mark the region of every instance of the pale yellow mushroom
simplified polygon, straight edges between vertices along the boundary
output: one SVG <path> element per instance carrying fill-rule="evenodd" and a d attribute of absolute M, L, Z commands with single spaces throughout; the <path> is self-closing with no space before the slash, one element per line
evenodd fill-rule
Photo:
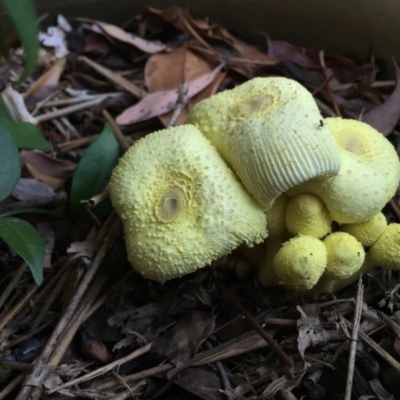
<path fill-rule="evenodd" d="M 332 177 L 318 180 L 313 179 L 289 191 L 290 197 L 299 193 L 311 193 L 316 195 L 324 201 L 333 219 L 338 222 L 344 224 L 364 222 L 376 215 L 393 196 L 399 184 L 400 178 L 400 163 L 399 158 L 392 144 L 381 134 L 370 126 L 359 121 L 336 118 L 326 118 L 325 123 L 332 131 L 341 150 L 342 163 L 339 173 Z"/>
<path fill-rule="evenodd" d="M 193 125 L 185 125 L 156 132 L 145 137 L 132 146 L 120 160 L 112 175 L 110 183 L 110 194 L 113 205 L 123 222 L 128 258 L 135 269 L 146 278 L 162 282 L 187 274 L 207 265 L 217 258 L 229 253 L 241 244 L 261 243 L 267 235 L 265 214 L 256 202 L 251 198 L 208 140 Z"/>
<path fill-rule="evenodd" d="M 325 205 L 320 198 L 312 194 L 302 193 L 292 198 L 288 204 L 286 214 L 286 226 L 289 232 L 293 235 L 301 234 L 311 236 L 318 238 L 322 238 L 328 234 L 331 230 L 332 219 Z"/>
<path fill-rule="evenodd" d="M 269 77 L 267 78 L 255 78 L 233 89 L 222 92 L 200 102 L 192 109 L 187 118 L 187 122 L 196 125 L 214 145 L 218 151 L 233 169 L 248 191 L 265 210 L 269 210 L 276 198 L 290 188 L 313 178 L 336 175 L 340 167 L 340 154 L 338 146 L 328 126 L 320 124 L 321 116 L 318 108 L 311 94 L 296 81 L 280 77 Z"/>
<path fill-rule="evenodd" d="M 387 226 L 387 222 L 386 218 L 382 212 L 380 212 L 374 216 L 370 219 L 364 222 L 353 224 L 342 224 L 341 230 L 350 234 L 356 238 L 364 247 L 369 247 L 373 245 L 382 234 Z"/>
<path fill-rule="evenodd" d="M 296 291 L 303 291 L 310 290 L 318 281 L 324 272 L 327 265 L 327 253 L 326 248 L 322 241 L 314 237 L 300 235 L 284 243 L 275 256 L 273 263 L 273 267 L 279 284 Z"/>

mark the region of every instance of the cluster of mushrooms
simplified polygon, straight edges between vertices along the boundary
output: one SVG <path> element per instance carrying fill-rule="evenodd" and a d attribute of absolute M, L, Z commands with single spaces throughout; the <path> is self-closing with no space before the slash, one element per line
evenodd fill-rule
<path fill-rule="evenodd" d="M 110 193 L 113 206 L 123 222 L 128 258 L 133 267 L 146 278 L 161 282 L 190 273 L 231 252 L 239 246 L 254 247 L 259 265 L 258 278 L 265 285 L 282 285 L 292 290 L 304 292 L 334 290 L 342 287 L 376 266 L 393 269 L 400 269 L 400 224 L 388 224 L 381 210 L 395 193 L 400 181 L 400 161 L 393 146 L 384 136 L 365 123 L 338 118 L 323 119 L 311 94 L 296 81 L 281 77 L 253 78 L 231 90 L 226 90 L 196 104 L 189 114 L 184 125 L 155 132 L 138 141 L 120 160 L 111 177 Z"/>

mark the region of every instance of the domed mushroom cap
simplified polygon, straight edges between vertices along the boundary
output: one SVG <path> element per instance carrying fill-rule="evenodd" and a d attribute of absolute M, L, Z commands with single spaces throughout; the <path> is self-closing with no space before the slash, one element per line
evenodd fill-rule
<path fill-rule="evenodd" d="M 289 232 L 293 235 L 299 234 L 321 238 L 327 235 L 331 230 L 332 219 L 325 205 L 320 198 L 311 194 L 304 193 L 296 196 L 289 201 L 286 213 L 286 226 Z"/>
<path fill-rule="evenodd" d="M 280 284 L 288 288 L 298 291 L 309 290 L 316 284 L 322 275 L 327 265 L 327 254 L 326 249 L 322 241 L 314 237 L 308 236 L 298 236 L 285 242 L 274 258 L 273 264 L 274 270 Z"/>
<path fill-rule="evenodd" d="M 371 264 L 387 269 L 400 269 L 400 224 L 396 223 L 388 225 L 385 229 L 383 233 L 369 250 L 368 257 Z"/>
<path fill-rule="evenodd" d="M 348 233 L 353 236 L 365 247 L 369 247 L 373 245 L 382 234 L 387 226 L 387 222 L 386 218 L 382 212 L 380 212 L 370 219 L 364 222 L 353 224 L 344 224 L 341 226 L 341 230 Z"/>
<path fill-rule="evenodd" d="M 305 88 L 295 81 L 279 77 L 255 78 L 231 90 L 222 92 L 198 103 L 188 115 L 187 122 L 196 125 L 214 145 L 227 162 L 234 170 L 248 191 L 264 209 L 268 210 L 279 195 L 292 187 L 315 177 L 336 175 L 340 167 L 340 155 L 338 147 L 328 127 L 319 123 L 321 117 L 317 106 L 312 96 Z"/>
<path fill-rule="evenodd" d="M 113 205 L 123 222 L 128 256 L 129 260 L 135 269 L 146 278 L 161 282 L 190 273 L 231 251 L 242 243 L 250 244 L 261 242 L 266 236 L 266 217 L 262 210 L 248 194 L 208 140 L 193 126 L 186 125 L 164 130 L 151 134 L 140 140 L 122 157 L 113 172 L 110 183 L 110 194 Z"/>
<path fill-rule="evenodd" d="M 326 118 L 325 123 L 331 129 L 341 150 L 342 165 L 339 172 L 336 176 L 320 180 L 315 179 L 305 183 L 291 190 L 288 194 L 291 196 L 300 192 L 306 192 L 318 195 L 325 203 L 333 219 L 340 223 L 357 223 L 367 221 L 379 212 L 395 193 L 400 180 L 400 161 L 392 144 L 381 134 L 370 126 L 360 121 L 337 118 Z"/>
<path fill-rule="evenodd" d="M 360 242 L 358 242 L 356 238 L 345 232 L 336 232 L 329 235 L 323 240 L 327 253 L 327 266 L 325 272 L 326 275 L 331 278 L 340 281 L 350 277 L 362 267 L 365 257 L 365 252 Z"/>

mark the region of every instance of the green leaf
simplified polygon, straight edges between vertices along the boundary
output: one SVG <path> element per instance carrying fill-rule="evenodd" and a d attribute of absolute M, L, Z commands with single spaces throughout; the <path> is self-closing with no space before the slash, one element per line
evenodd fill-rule
<path fill-rule="evenodd" d="M 1 1 L 7 10 L 14 23 L 24 50 L 24 65 L 25 69 L 21 80 L 23 80 L 32 73 L 36 65 L 37 57 L 39 46 L 38 36 L 39 32 L 38 28 L 37 17 L 34 5 L 31 0 L 1 0 Z"/>
<path fill-rule="evenodd" d="M 1 96 L 0 97 L 0 117 L 1 119 L 12 120 L 12 118 Z"/>
<path fill-rule="evenodd" d="M 79 216 L 84 210 L 84 206 L 80 201 L 89 199 L 93 196 L 102 192 L 108 183 L 113 169 L 117 163 L 119 155 L 119 146 L 115 137 L 109 124 L 106 124 L 103 131 L 97 140 L 88 147 L 81 159 L 77 167 L 73 177 L 70 197 L 70 210 L 73 217 Z M 106 215 L 110 208 L 110 203 L 103 203 L 92 210 L 100 217 Z"/>
<path fill-rule="evenodd" d="M 36 229 L 30 224 L 23 220 L 12 217 L 7 217 L 5 218 L 0 218 L 0 238 L 4 240 L 11 248 L 23 258 L 31 270 L 32 275 L 36 284 L 41 285 L 43 278 L 43 265 L 45 254 L 45 246 L 42 238 Z"/>
<path fill-rule="evenodd" d="M 59 218 L 64 218 L 63 216 L 55 212 L 43 209 L 35 208 L 19 208 L 21 209 L 14 210 L 0 214 L 0 218 L 19 214 L 30 213 L 43 214 Z"/>
<path fill-rule="evenodd" d="M 43 136 L 42 132 L 38 129 L 36 125 L 30 123 L 24 122 L 17 122 L 13 121 L 1 120 L 1 121 L 11 134 L 18 148 L 22 149 L 33 150 L 45 150 L 50 149 L 51 145 Z"/>
<path fill-rule="evenodd" d="M 0 157 L 1 163 L 0 186 L 0 201 L 6 198 L 10 194 L 20 178 L 21 172 L 21 165 L 19 153 L 16 145 L 11 135 L 5 126 L 0 120 Z"/>

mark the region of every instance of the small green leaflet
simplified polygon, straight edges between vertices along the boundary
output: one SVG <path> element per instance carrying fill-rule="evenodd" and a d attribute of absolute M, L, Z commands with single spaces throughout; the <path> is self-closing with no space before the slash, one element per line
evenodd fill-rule
<path fill-rule="evenodd" d="M 32 275 L 36 284 L 41 285 L 43 278 L 43 265 L 45 254 L 45 247 L 42 238 L 36 229 L 32 225 L 21 219 L 12 217 L 0 218 L 0 238 L 18 253 L 25 261 L 31 270 Z"/>
<path fill-rule="evenodd" d="M 108 183 L 113 169 L 117 163 L 120 153 L 118 143 L 113 133 L 110 125 L 106 124 L 101 134 L 96 141 L 89 146 L 82 157 L 78 165 L 73 178 L 70 199 L 70 210 L 73 217 L 81 215 L 84 210 L 84 206 L 80 201 L 89 199 L 95 195 L 101 193 Z M 111 204 L 103 203 L 92 210 L 99 216 L 107 215 Z"/>
<path fill-rule="evenodd" d="M 0 120 L 0 157 L 1 163 L 0 186 L 0 201 L 9 196 L 20 178 L 21 170 L 21 164 L 18 150 L 12 136 L 4 124 Z"/>
<path fill-rule="evenodd" d="M 17 122 L 13 121 L 1 120 L 2 124 L 6 127 L 11 134 L 18 148 L 22 149 L 31 150 L 46 150 L 50 148 L 51 144 L 45 140 L 41 131 L 33 124 L 25 122 Z"/>
<path fill-rule="evenodd" d="M 39 33 L 38 28 L 37 17 L 34 5 L 31 0 L 0 0 L 7 10 L 15 25 L 16 29 L 24 50 L 24 65 L 25 69 L 21 80 L 23 80 L 31 74 L 36 66 L 37 56 L 39 48 L 38 33 Z"/>

